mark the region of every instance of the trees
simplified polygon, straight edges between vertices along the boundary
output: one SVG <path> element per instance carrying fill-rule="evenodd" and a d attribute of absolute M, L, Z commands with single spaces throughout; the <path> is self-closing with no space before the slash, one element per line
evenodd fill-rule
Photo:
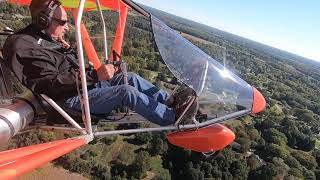
<path fill-rule="evenodd" d="M 117 163 L 112 166 L 110 172 L 111 170 L 111 174 L 114 178 L 115 177 L 119 176 L 117 177 L 127 178 L 127 174 L 128 168 L 125 164 L 119 163 Z"/>
<path fill-rule="evenodd" d="M 165 76 L 166 78 L 165 74 L 161 73 L 159 73 L 157 77 L 157 80 L 160 81 L 165 81 Z"/>
<path fill-rule="evenodd" d="M 138 74 L 142 77 L 148 80 L 152 80 L 150 79 L 151 75 L 151 74 L 148 70 L 140 69 L 139 71 L 138 69 Z"/>
<path fill-rule="evenodd" d="M 303 174 L 305 179 L 312 180 L 316 180 L 316 176 L 314 172 L 310 170 L 304 169 L 304 170 Z"/>
<path fill-rule="evenodd" d="M 187 180 L 200 180 L 204 179 L 204 174 L 201 170 L 193 168 L 192 166 L 191 168 L 186 171 L 185 178 Z"/>
<path fill-rule="evenodd" d="M 279 145 L 286 145 L 287 143 L 287 138 L 284 133 L 279 132 L 277 129 L 273 128 L 269 128 L 271 129 L 264 130 L 263 133 L 263 138 L 267 141 L 265 142 L 272 143 Z"/>
<path fill-rule="evenodd" d="M 168 147 L 168 145 L 160 138 L 153 138 L 150 143 L 150 151 L 152 155 L 160 155 L 166 151 Z"/>
<path fill-rule="evenodd" d="M 258 179 L 263 180 L 269 180 L 276 176 L 277 174 L 277 168 L 274 164 L 270 163 L 268 163 L 255 170 L 251 171 L 248 177 L 248 180 L 254 180 Z"/>
<path fill-rule="evenodd" d="M 84 153 L 80 155 L 80 158 L 84 160 L 90 160 L 98 155 L 93 151 L 90 149 L 84 152 Z"/>
<path fill-rule="evenodd" d="M 147 172 L 150 168 L 151 167 L 150 162 L 150 155 L 145 151 L 140 151 L 136 156 L 135 160 L 133 162 L 129 167 L 129 172 L 127 173 L 131 174 L 129 175 L 135 178 L 139 178 L 146 175 L 146 170 Z"/>
<path fill-rule="evenodd" d="M 276 157 L 283 158 L 281 159 L 286 159 L 290 154 L 290 153 L 284 146 L 280 146 L 276 144 L 270 144 L 266 145 L 266 146 L 265 150 L 269 158 Z"/>
<path fill-rule="evenodd" d="M 249 170 L 247 166 L 247 164 L 245 160 L 240 160 L 242 159 L 234 161 L 233 161 L 230 166 L 229 171 L 232 174 L 233 178 L 233 179 L 242 180 L 246 180 L 248 175 L 248 170 Z"/>
<path fill-rule="evenodd" d="M 311 170 L 315 168 L 317 166 L 317 162 L 316 162 L 315 158 L 308 153 L 300 150 L 293 150 L 291 153 L 291 155 L 297 159 L 301 164 L 302 165 Z"/>
<path fill-rule="evenodd" d="M 299 125 L 294 121 L 288 118 L 285 118 L 283 122 L 280 124 L 284 127 L 281 128 L 281 130 L 286 136 L 288 141 L 288 145 L 293 148 L 298 148 L 305 151 L 309 151 L 314 148 L 315 144 L 315 140 L 309 127 L 304 127 L 300 125 Z M 305 133 L 309 134 L 307 135 L 303 134 Z"/>
<path fill-rule="evenodd" d="M 111 179 L 111 175 L 110 175 L 108 167 L 100 164 L 96 164 L 96 165 L 92 167 L 91 172 L 91 174 L 90 174 L 93 180 L 106 179 L 104 180 Z"/>
<path fill-rule="evenodd" d="M 289 156 L 286 160 L 285 158 L 285 163 L 291 168 L 303 169 L 301 168 L 303 167 L 297 159 L 291 156 Z"/>
<path fill-rule="evenodd" d="M 81 174 L 85 174 L 87 175 L 91 173 L 92 163 L 88 163 L 80 159 L 74 159 L 70 165 L 70 170 L 74 172 L 80 173 Z"/>
<path fill-rule="evenodd" d="M 159 171 L 159 175 L 158 173 L 152 180 L 171 180 L 171 176 L 169 171 L 167 169 L 163 169 L 160 173 Z"/>
<path fill-rule="evenodd" d="M 134 140 L 136 143 L 142 145 L 140 144 L 145 144 L 149 143 L 149 142 L 152 138 L 152 134 L 149 132 L 145 132 L 147 133 L 139 133 L 135 134 L 135 138 Z"/>
<path fill-rule="evenodd" d="M 249 151 L 251 143 L 250 139 L 246 138 L 244 138 L 240 137 L 239 139 L 238 137 L 236 141 L 240 144 L 240 151 L 243 153 L 247 152 L 248 151 Z"/>
<path fill-rule="evenodd" d="M 257 159 L 255 155 L 251 155 L 251 156 L 247 158 L 247 163 L 249 170 L 254 170 L 260 167 L 262 163 L 260 162 L 258 158 Z"/>
<path fill-rule="evenodd" d="M 107 145 L 110 145 L 116 141 L 118 137 L 117 135 L 112 135 L 114 136 L 107 136 L 99 139 L 99 141 Z"/>
<path fill-rule="evenodd" d="M 212 177 L 212 173 L 211 175 L 212 171 L 212 168 L 213 170 L 212 164 L 208 162 L 204 162 L 201 167 L 202 172 L 204 172 L 204 177 L 208 178 Z"/>
<path fill-rule="evenodd" d="M 259 131 L 258 130 L 253 128 L 254 129 L 250 129 L 248 132 L 248 136 L 249 135 L 251 140 L 254 141 L 255 141 L 261 138 L 260 135 Z"/>
<path fill-rule="evenodd" d="M 291 175 L 295 177 L 303 179 L 304 177 L 302 171 L 296 168 L 292 168 L 288 171 L 288 175 Z"/>
<path fill-rule="evenodd" d="M 159 70 L 160 67 L 159 62 L 155 60 L 151 59 L 150 59 L 147 64 L 147 68 L 152 71 L 159 71 L 160 69 Z"/>

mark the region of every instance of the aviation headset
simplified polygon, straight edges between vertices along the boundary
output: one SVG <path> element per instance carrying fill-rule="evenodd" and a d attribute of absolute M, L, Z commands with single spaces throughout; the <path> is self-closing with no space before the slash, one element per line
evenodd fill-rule
<path fill-rule="evenodd" d="M 38 24 L 39 28 L 43 30 L 48 28 L 52 20 L 53 13 L 54 13 L 57 8 L 61 5 L 61 2 L 58 0 L 51 0 L 48 5 L 46 9 L 42 10 L 39 14 L 36 21 L 37 21 L 37 26 Z"/>

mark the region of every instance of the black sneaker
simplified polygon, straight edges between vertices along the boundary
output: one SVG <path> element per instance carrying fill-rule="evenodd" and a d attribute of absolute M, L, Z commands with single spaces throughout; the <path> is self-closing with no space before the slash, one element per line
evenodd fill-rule
<path fill-rule="evenodd" d="M 188 124 L 192 123 L 195 118 L 197 114 L 198 108 L 199 108 L 198 99 L 195 92 L 190 88 L 185 88 L 181 90 L 174 94 L 174 100 L 173 107 L 176 113 L 176 125 L 179 124 Z"/>
<path fill-rule="evenodd" d="M 189 96 L 195 96 L 195 94 L 194 90 L 188 87 L 183 86 L 179 86 L 175 91 L 174 94 L 172 94 L 168 100 L 167 99 L 166 105 L 172 108 L 175 108 L 176 106 L 180 106 L 187 101 Z"/>

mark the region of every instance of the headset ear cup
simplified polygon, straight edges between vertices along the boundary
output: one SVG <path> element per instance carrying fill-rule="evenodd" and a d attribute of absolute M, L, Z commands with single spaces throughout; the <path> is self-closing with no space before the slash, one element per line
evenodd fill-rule
<path fill-rule="evenodd" d="M 47 28 L 49 26 L 48 17 L 44 12 L 40 12 L 38 17 L 37 19 L 37 23 L 40 29 L 42 29 L 42 30 Z"/>
<path fill-rule="evenodd" d="M 43 30 L 48 28 L 51 22 L 51 17 L 54 12 L 61 4 L 62 3 L 58 0 L 51 0 L 46 9 L 40 12 L 37 18 L 37 23 L 40 29 Z"/>

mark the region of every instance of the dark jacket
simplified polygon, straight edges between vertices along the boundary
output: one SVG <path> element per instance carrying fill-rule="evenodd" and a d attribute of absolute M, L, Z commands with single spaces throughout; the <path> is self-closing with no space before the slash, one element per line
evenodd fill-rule
<path fill-rule="evenodd" d="M 7 38 L 3 48 L 3 54 L 6 64 L 16 75 L 20 82 L 37 94 L 45 94 L 54 99 L 55 100 L 60 100 L 77 95 L 75 74 L 77 70 L 77 57 L 75 52 L 71 49 L 66 49 L 60 44 L 47 35 L 41 32 L 36 26 L 31 24 L 24 29 Z M 91 82 L 88 88 L 93 88 L 94 84 L 97 80 L 96 72 L 94 71 L 87 77 Z"/>

